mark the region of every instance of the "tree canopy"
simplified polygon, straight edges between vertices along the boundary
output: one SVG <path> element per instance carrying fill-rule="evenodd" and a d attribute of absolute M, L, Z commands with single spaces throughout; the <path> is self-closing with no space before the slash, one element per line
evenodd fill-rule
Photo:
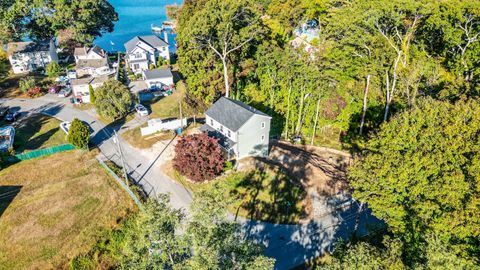
<path fill-rule="evenodd" d="M 104 33 L 113 31 L 114 22 L 118 20 L 118 16 L 113 7 L 107 0 L 59 0 L 53 1 L 39 0 L 33 1 L 13 0 L 11 1 L 3 1 L 0 5 L 0 42 L 17 41 L 27 37 L 36 40 L 45 40 L 57 36 L 62 43 L 75 42 L 86 44 L 93 42 L 94 38 Z"/>
<path fill-rule="evenodd" d="M 101 86 L 95 90 L 95 102 L 94 104 L 97 111 L 101 116 L 108 118 L 111 120 L 115 120 L 127 115 L 127 113 L 131 111 L 131 107 L 133 100 L 131 93 L 127 87 L 120 82 L 113 79 L 110 79 Z"/>
<path fill-rule="evenodd" d="M 418 254 L 418 249 L 425 241 L 424 237 L 429 232 L 458 246 L 470 243 L 480 237 L 480 213 L 477 208 L 480 198 L 480 116 L 479 103 L 474 101 L 461 101 L 455 104 L 427 99 L 420 102 L 418 106 L 400 114 L 381 127 L 379 133 L 367 143 L 361 158 L 357 159 L 349 169 L 349 178 L 354 190 L 354 197 L 367 204 L 373 210 L 373 214 L 386 222 L 393 233 L 402 238 L 410 251 L 409 255 Z"/>

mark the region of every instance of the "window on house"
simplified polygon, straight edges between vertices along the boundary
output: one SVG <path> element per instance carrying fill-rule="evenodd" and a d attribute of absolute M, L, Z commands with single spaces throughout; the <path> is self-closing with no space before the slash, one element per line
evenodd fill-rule
<path fill-rule="evenodd" d="M 139 69 L 139 64 L 134 64 L 134 68 L 135 70 Z"/>
<path fill-rule="evenodd" d="M 227 136 L 230 137 L 231 137 L 231 133 L 229 129 L 227 132 Z"/>
<path fill-rule="evenodd" d="M 135 56 L 137 58 L 141 58 L 141 55 L 138 51 Z"/>
<path fill-rule="evenodd" d="M 264 129 L 265 127 L 265 122 L 262 122 L 261 124 L 261 128 Z"/>
<path fill-rule="evenodd" d="M 265 135 L 262 135 L 261 137 L 261 141 L 264 141 L 265 139 Z"/>
<path fill-rule="evenodd" d="M 214 123 L 212 119 L 210 120 L 210 124 L 213 128 Z"/>
<path fill-rule="evenodd" d="M 223 126 L 220 126 L 220 131 L 223 132 Z"/>

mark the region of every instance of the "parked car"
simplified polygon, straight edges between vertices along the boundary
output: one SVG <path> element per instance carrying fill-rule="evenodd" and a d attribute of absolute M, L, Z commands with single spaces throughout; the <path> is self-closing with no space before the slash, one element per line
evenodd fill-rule
<path fill-rule="evenodd" d="M 71 127 L 71 122 L 67 121 L 60 123 L 60 129 L 66 133 L 68 136 L 70 125 Z"/>
<path fill-rule="evenodd" d="M 72 92 L 71 88 L 66 87 L 68 88 L 63 88 L 58 94 L 59 97 L 68 97 L 71 93 Z"/>
<path fill-rule="evenodd" d="M 135 110 L 139 115 L 140 116 L 148 116 L 148 111 L 146 107 L 141 104 L 136 104 L 134 108 Z"/>
<path fill-rule="evenodd" d="M 61 88 L 60 85 L 56 84 L 53 84 L 53 85 L 49 87 L 48 92 L 54 94 L 54 93 L 58 93 L 59 92 Z"/>
<path fill-rule="evenodd" d="M 0 118 L 6 117 L 5 116 L 8 112 L 9 111 L 9 107 L 0 107 Z"/>
<path fill-rule="evenodd" d="M 5 117 L 5 120 L 11 122 L 13 122 L 17 120 L 20 115 L 20 112 L 18 111 L 9 110 Z"/>

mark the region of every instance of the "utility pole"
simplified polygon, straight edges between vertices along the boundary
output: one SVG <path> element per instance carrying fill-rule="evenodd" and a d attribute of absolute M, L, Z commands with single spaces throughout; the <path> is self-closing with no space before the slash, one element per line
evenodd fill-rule
<path fill-rule="evenodd" d="M 180 119 L 181 127 L 183 130 L 183 121 L 182 108 L 182 104 L 180 100 L 179 103 L 179 107 Z"/>
<path fill-rule="evenodd" d="M 120 140 L 119 140 L 117 132 L 114 129 L 115 139 L 116 140 L 114 140 L 117 146 L 118 152 L 119 152 L 122 164 L 123 172 L 125 180 L 125 181 L 128 187 L 128 178 L 127 173 L 126 166 L 124 158 L 122 149 L 120 144 Z"/>

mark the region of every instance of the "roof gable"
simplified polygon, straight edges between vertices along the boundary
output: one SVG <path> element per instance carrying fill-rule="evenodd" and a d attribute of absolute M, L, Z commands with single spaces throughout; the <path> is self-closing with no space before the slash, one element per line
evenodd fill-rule
<path fill-rule="evenodd" d="M 171 78 L 174 76 L 169 68 L 165 68 L 163 69 L 159 69 L 147 70 L 143 71 L 146 80 L 149 80 L 165 78 Z"/>
<path fill-rule="evenodd" d="M 248 121 L 254 116 L 257 115 L 269 118 L 271 118 L 270 116 L 242 102 L 223 97 L 222 97 L 209 108 L 205 114 L 229 129 L 233 131 L 237 131 Z"/>
<path fill-rule="evenodd" d="M 168 46 L 168 43 L 167 43 L 162 39 L 154 35 L 150 35 L 146 36 L 137 36 L 133 38 L 126 43 L 124 45 L 127 53 L 132 51 L 137 45 L 140 41 L 144 43 L 148 46 L 152 48 L 155 48 Z"/>

